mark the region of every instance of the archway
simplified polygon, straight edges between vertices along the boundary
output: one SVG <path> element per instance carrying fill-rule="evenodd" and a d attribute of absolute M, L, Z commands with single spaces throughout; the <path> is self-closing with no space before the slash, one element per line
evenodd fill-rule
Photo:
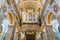
<path fill-rule="evenodd" d="M 54 12 L 48 12 L 46 19 L 46 23 L 47 25 L 51 25 L 51 22 L 54 14 L 52 13 Z"/>
<path fill-rule="evenodd" d="M 14 16 L 12 11 L 11 11 L 7 13 L 9 14 L 8 15 L 9 25 L 14 25 Z"/>

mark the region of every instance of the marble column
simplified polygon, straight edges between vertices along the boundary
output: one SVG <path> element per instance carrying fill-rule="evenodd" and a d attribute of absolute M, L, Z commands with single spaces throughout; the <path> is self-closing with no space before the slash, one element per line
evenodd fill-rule
<path fill-rule="evenodd" d="M 54 34 L 53 30 L 51 25 L 46 25 L 46 31 L 47 39 L 50 40 L 56 40 Z"/>
<path fill-rule="evenodd" d="M 11 26 L 10 24 L 8 30 L 6 34 L 5 40 L 13 40 L 14 37 L 15 27 L 14 25 Z"/>

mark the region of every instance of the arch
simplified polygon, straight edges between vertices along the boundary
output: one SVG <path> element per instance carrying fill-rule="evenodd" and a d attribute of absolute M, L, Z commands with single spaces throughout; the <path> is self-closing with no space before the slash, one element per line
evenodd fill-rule
<path fill-rule="evenodd" d="M 29 7 L 27 8 L 32 7 L 36 8 L 37 6 L 37 10 L 39 7 L 41 11 L 42 7 L 42 5 L 37 3 L 38 2 L 33 1 L 29 2 L 31 1 L 26 1 L 24 2 L 19 5 L 20 8 L 19 10 L 23 9 L 21 10 L 25 10 L 25 7 Z M 27 3 L 28 3 L 28 4 L 27 5 Z"/>
<path fill-rule="evenodd" d="M 54 12 L 48 12 L 46 20 L 46 25 L 51 25 L 51 22 L 54 14 L 52 13 Z"/>
<path fill-rule="evenodd" d="M 43 6 L 35 1 L 26 1 L 20 4 L 20 6 L 23 6 L 25 4 L 29 3 L 33 3 L 40 7 L 41 7 Z"/>
<path fill-rule="evenodd" d="M 14 17 L 13 12 L 9 11 L 11 12 L 8 12 L 8 13 L 9 25 L 14 25 Z"/>

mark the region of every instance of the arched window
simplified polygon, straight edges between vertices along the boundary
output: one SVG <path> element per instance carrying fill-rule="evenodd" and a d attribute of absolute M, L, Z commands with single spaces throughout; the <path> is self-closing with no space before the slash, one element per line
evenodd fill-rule
<path fill-rule="evenodd" d="M 29 21 L 33 21 L 33 16 L 31 12 L 29 14 Z"/>

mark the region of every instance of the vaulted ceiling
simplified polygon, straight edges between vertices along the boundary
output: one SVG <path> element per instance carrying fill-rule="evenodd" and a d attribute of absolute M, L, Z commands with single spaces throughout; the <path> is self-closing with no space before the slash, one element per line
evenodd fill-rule
<path fill-rule="evenodd" d="M 17 5 L 19 10 L 25 11 L 26 9 L 30 9 L 37 10 L 42 9 L 43 4 L 42 1 L 43 0 L 15 0 L 16 5 Z"/>

